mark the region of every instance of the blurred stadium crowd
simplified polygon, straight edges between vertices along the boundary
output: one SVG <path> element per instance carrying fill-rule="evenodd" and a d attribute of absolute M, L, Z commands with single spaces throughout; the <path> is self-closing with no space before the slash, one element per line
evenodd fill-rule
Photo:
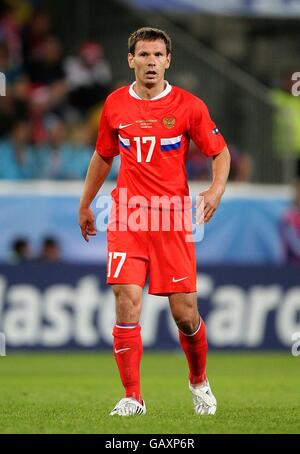
<path fill-rule="evenodd" d="M 0 70 L 6 76 L 6 96 L 1 98 L 0 113 L 0 178 L 20 180 L 25 179 L 79 179 L 84 178 L 95 142 L 102 102 L 112 88 L 112 75 L 101 44 L 91 41 L 83 42 L 75 55 L 63 55 L 63 45 L 53 32 L 50 13 L 42 9 L 31 10 L 26 2 L 18 2 L 13 6 L 3 3 L 0 13 Z"/>
<path fill-rule="evenodd" d="M 4 73 L 6 78 L 6 97 L 1 97 L 0 110 L 0 179 L 22 180 L 35 179 L 83 179 L 93 152 L 97 134 L 100 113 L 104 100 L 111 90 L 128 82 L 114 80 L 103 46 L 97 41 L 83 41 L 74 55 L 64 55 L 64 44 L 54 32 L 51 15 L 46 9 L 32 8 L 27 0 L 12 1 L 1 1 L 0 18 L 0 72 Z M 209 161 L 191 144 L 187 166 L 189 180 L 206 180 L 210 178 L 211 166 Z M 234 181 L 250 181 L 253 169 L 253 162 L 251 156 L 238 150 L 232 145 L 232 170 L 230 178 Z M 115 180 L 118 172 L 119 160 L 116 157 L 109 179 Z"/>

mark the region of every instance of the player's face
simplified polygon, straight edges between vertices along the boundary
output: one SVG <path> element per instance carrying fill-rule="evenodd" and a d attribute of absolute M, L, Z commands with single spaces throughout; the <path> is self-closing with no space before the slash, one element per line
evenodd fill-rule
<path fill-rule="evenodd" d="M 164 78 L 165 70 L 169 68 L 170 65 L 171 55 L 167 55 L 165 42 L 162 40 L 157 40 L 155 41 L 138 41 L 136 45 L 134 56 L 130 52 L 128 55 L 128 59 L 129 67 L 135 71 L 136 80 L 146 86 L 151 86 L 158 85 Z"/>

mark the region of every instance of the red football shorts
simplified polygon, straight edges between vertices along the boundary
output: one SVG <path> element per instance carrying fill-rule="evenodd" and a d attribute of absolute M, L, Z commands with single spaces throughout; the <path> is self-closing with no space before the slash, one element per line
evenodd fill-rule
<path fill-rule="evenodd" d="M 148 275 L 149 273 L 149 294 L 162 295 L 173 293 L 187 293 L 196 291 L 196 264 L 195 247 L 191 237 L 191 228 L 190 211 L 180 215 L 181 212 L 169 210 L 170 228 L 166 232 L 162 228 L 162 210 L 157 210 L 154 216 L 152 210 L 138 208 L 141 216 L 136 216 L 137 210 L 132 208 L 127 208 L 127 217 L 119 216 L 120 207 L 116 207 L 115 215 L 111 214 L 107 232 L 108 255 L 107 260 L 107 284 L 135 284 L 144 287 Z M 151 221 L 151 217 L 155 216 L 155 221 Z M 141 230 L 137 230 L 139 224 Z M 177 216 L 181 217 L 182 221 Z"/>

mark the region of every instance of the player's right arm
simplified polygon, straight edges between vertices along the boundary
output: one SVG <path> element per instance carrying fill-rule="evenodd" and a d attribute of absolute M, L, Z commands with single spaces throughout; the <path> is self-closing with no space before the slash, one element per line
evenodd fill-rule
<path fill-rule="evenodd" d="M 89 241 L 89 236 L 96 236 L 96 229 L 94 221 L 94 215 L 90 207 L 92 202 L 105 180 L 111 169 L 113 157 L 119 154 L 117 132 L 111 125 L 111 122 L 109 116 L 110 111 L 107 100 L 103 107 L 100 123 L 96 147 L 96 149 L 89 166 L 86 177 L 82 196 L 80 202 L 78 220 L 83 238 L 87 241 Z"/>
<path fill-rule="evenodd" d="M 89 240 L 88 236 L 96 236 L 96 228 L 94 222 L 94 215 L 90 207 L 92 202 L 105 180 L 111 169 L 113 157 L 104 157 L 95 151 L 90 163 L 87 173 L 84 185 L 83 192 L 80 202 L 78 217 L 78 220 L 83 238 L 88 242 Z"/>

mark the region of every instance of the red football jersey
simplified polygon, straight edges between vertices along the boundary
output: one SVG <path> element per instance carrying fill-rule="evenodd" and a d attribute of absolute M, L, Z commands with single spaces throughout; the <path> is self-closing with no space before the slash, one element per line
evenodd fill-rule
<path fill-rule="evenodd" d="M 149 203 L 151 196 L 178 196 L 183 197 L 189 195 L 186 173 L 186 159 L 190 138 L 194 141 L 201 151 L 208 156 L 217 155 L 226 145 L 225 141 L 211 118 L 204 102 L 189 92 L 167 83 L 164 91 L 158 96 L 150 100 L 144 100 L 138 97 L 133 88 L 134 84 L 120 88 L 110 94 L 106 100 L 102 113 L 96 147 L 96 152 L 105 157 L 111 157 L 121 154 L 121 164 L 116 187 L 112 193 L 114 200 L 118 202 L 118 189 L 127 188 L 128 198 L 132 196 L 144 196 Z"/>

